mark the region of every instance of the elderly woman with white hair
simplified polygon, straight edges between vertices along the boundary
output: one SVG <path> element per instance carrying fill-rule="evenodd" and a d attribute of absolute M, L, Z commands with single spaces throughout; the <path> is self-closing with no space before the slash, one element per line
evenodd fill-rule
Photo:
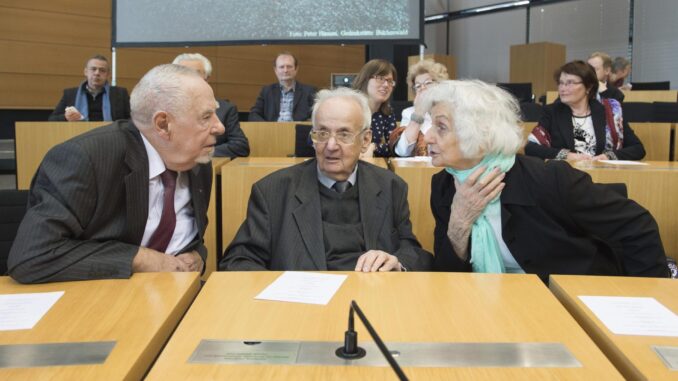
<path fill-rule="evenodd" d="M 519 124 L 519 109 L 514 99 L 504 90 L 477 80 L 446 81 L 429 90 L 423 100 L 423 109 L 431 113 L 433 125 L 425 135 L 433 165 L 446 168 L 432 178 L 431 207 L 435 220 L 434 269 L 438 271 L 466 271 L 496 273 L 535 273 L 547 282 L 549 274 L 624 275 L 668 277 L 668 269 L 664 251 L 655 221 L 648 211 L 602 184 L 594 184 L 586 173 L 573 169 L 567 162 L 542 160 L 516 154 L 525 142 Z"/>

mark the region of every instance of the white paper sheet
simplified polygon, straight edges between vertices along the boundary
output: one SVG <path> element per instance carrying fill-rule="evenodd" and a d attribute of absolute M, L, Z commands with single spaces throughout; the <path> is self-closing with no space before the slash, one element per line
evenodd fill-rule
<path fill-rule="evenodd" d="M 340 275 L 303 272 L 295 272 L 287 271 L 282 274 L 273 282 L 254 298 L 258 299 L 291 302 L 313 304 L 326 305 L 337 291 L 347 277 L 347 275 Z"/>
<path fill-rule="evenodd" d="M 11 330 L 32 329 L 35 325 L 48 311 L 64 293 L 62 290 L 58 292 L 15 294 L 8 294 L 0 295 L 0 331 Z"/>
<path fill-rule="evenodd" d="M 637 161 L 621 160 L 597 160 L 598 162 L 607 164 L 620 165 L 628 165 L 645 166 L 650 164 L 642 162 Z"/>
<path fill-rule="evenodd" d="M 647 297 L 624 297 L 602 296 L 579 296 L 579 298 L 605 325 L 612 333 L 623 335 L 664 336 L 678 337 L 678 316 L 673 312 L 653 298 Z"/>
<path fill-rule="evenodd" d="M 403 162 L 431 162 L 431 157 L 429 156 L 416 156 L 412 157 L 405 157 L 391 158 L 391 160 Z"/>

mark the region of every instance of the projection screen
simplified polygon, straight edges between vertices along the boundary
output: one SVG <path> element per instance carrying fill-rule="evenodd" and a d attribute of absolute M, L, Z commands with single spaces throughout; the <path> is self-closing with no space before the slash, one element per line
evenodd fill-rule
<path fill-rule="evenodd" d="M 324 43 L 368 43 L 374 40 L 415 43 L 423 42 L 423 2 L 419 0 L 192 0 L 113 0 L 113 26 L 112 45 L 119 47 L 146 46 L 224 45 L 233 44 Z"/>

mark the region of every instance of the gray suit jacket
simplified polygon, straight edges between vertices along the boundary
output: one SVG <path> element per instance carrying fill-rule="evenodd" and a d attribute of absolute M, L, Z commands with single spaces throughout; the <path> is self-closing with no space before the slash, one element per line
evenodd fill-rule
<path fill-rule="evenodd" d="M 247 217 L 219 264 L 219 270 L 327 270 L 327 265 L 323 238 L 321 210 L 317 174 L 317 161 L 315 159 L 275 172 L 253 185 L 248 207 Z M 367 163 L 360 161 L 357 173 L 361 217 L 367 250 L 382 250 L 397 257 L 408 270 L 430 270 L 432 263 L 432 256 L 421 248 L 412 231 L 409 219 L 409 208 L 407 200 L 407 186 L 402 179 L 390 172 Z"/>
<path fill-rule="evenodd" d="M 45 157 L 32 181 L 27 212 L 20 226 L 8 259 L 9 274 L 20 283 L 31 283 L 108 278 L 128 278 L 132 272 L 132 260 L 137 252 L 144 233 L 148 212 L 149 175 L 147 154 L 139 132 L 130 121 L 122 120 L 76 137 L 52 148 Z M 189 173 L 191 195 L 199 236 L 181 252 L 198 250 L 205 260 L 206 250 L 202 242 L 207 222 L 206 213 L 211 185 L 211 166 L 206 164 L 194 167 Z"/>

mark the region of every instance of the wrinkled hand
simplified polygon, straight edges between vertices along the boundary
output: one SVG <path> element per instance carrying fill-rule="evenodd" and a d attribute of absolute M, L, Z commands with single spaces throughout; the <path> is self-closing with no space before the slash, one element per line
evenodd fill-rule
<path fill-rule="evenodd" d="M 577 153 L 569 152 L 566 159 L 570 161 L 578 161 L 589 160 L 593 160 L 593 158 L 591 155 L 582 153 Z"/>
<path fill-rule="evenodd" d="M 397 257 L 380 250 L 369 250 L 360 256 L 356 265 L 355 271 L 364 272 L 374 272 L 378 271 L 382 272 L 389 271 L 401 271 L 401 266 Z"/>
<path fill-rule="evenodd" d="M 486 170 L 486 166 L 482 166 L 474 171 L 466 180 L 462 185 L 455 179 L 456 192 L 452 202 L 450 221 L 455 221 L 460 222 L 467 227 L 471 226 L 482 212 L 487 204 L 496 197 L 501 192 L 505 185 L 502 181 L 506 175 L 496 168 L 489 172 L 484 178 L 479 179 Z"/>
<path fill-rule="evenodd" d="M 68 121 L 79 121 L 83 118 L 82 114 L 74 107 L 70 106 L 65 108 L 65 119 Z"/>
<path fill-rule="evenodd" d="M 183 271 L 189 271 L 202 272 L 204 265 L 202 258 L 197 251 L 192 251 L 187 253 L 183 253 L 176 256 L 176 260 L 177 259 L 185 264 L 188 269 Z"/>
<path fill-rule="evenodd" d="M 609 157 L 605 154 L 601 154 L 596 156 L 595 156 L 590 159 L 594 161 L 601 160 L 609 160 Z"/>
<path fill-rule="evenodd" d="M 374 154 L 375 146 L 375 144 L 374 143 L 370 143 L 367 148 L 365 152 L 361 153 L 359 158 L 362 159 L 368 158 L 372 158 Z"/>

